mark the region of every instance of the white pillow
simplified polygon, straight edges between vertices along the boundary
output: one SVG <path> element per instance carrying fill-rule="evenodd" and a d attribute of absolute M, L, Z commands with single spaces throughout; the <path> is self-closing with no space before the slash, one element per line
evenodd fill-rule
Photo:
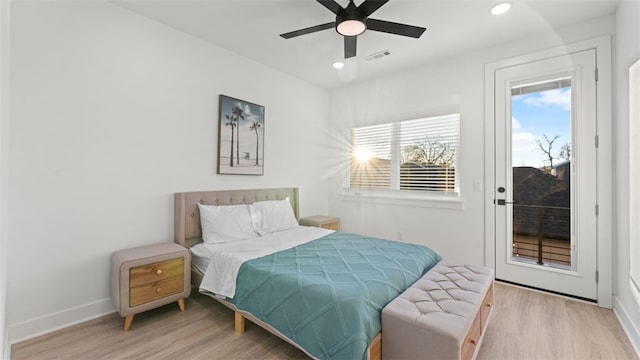
<path fill-rule="evenodd" d="M 201 224 L 203 241 L 208 244 L 214 244 L 234 241 L 235 240 L 251 238 L 258 236 L 252 225 L 250 210 L 248 205 L 230 205 L 222 206 L 198 204 Z"/>
<path fill-rule="evenodd" d="M 251 207 L 252 215 L 255 230 L 261 235 L 283 230 L 295 228 L 299 226 L 294 214 L 289 199 L 284 200 L 255 202 Z"/>

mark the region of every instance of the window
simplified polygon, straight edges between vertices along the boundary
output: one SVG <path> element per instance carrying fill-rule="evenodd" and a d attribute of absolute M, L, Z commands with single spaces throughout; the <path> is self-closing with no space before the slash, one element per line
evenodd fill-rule
<path fill-rule="evenodd" d="M 384 124 L 355 128 L 351 129 L 350 189 L 387 190 L 447 193 L 457 193 L 458 186 L 455 174 L 456 156 L 459 134 L 459 114 L 452 114 Z"/>

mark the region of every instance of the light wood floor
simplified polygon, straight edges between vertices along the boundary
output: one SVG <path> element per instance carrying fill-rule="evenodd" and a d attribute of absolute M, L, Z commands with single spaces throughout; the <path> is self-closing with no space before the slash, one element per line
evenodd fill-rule
<path fill-rule="evenodd" d="M 309 359 L 303 353 L 257 326 L 247 322 L 247 332 L 243 335 L 236 335 L 233 330 L 233 313 L 212 299 L 199 294 L 193 294 L 186 302 L 187 310 L 183 313 L 179 313 L 177 304 L 172 304 L 135 316 L 131 330 L 125 334 L 122 330 L 123 320 L 116 314 L 103 317 L 12 346 L 12 359 L 176 359 Z M 638 359 L 612 311 L 598 308 L 594 305 L 497 283 L 496 288 L 495 307 L 477 359 Z"/>

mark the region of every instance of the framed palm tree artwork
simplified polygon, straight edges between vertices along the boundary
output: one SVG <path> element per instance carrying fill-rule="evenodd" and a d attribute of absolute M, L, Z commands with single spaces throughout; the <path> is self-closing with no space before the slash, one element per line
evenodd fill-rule
<path fill-rule="evenodd" d="M 265 107 L 257 104 L 223 95 L 219 95 L 218 160 L 218 174 L 263 175 L 264 171 L 264 119 Z"/>

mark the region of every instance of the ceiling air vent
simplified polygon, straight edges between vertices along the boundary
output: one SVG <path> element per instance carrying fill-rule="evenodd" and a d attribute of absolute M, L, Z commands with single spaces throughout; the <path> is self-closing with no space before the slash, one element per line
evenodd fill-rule
<path fill-rule="evenodd" d="M 383 50 L 369 55 L 364 58 L 369 61 L 375 60 L 391 55 L 390 51 L 388 50 Z"/>

